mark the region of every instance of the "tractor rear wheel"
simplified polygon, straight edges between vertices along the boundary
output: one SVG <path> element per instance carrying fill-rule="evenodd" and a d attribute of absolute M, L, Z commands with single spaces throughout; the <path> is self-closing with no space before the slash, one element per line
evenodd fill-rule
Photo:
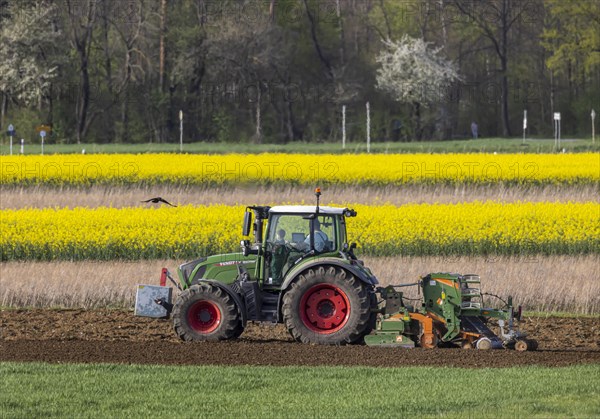
<path fill-rule="evenodd" d="M 283 297 L 283 320 L 291 335 L 298 341 L 305 343 L 310 343 L 336 345 L 359 342 L 370 330 L 372 321 L 371 310 L 371 292 L 365 284 L 345 270 L 334 266 L 322 266 L 309 269 L 300 274 Z"/>
<path fill-rule="evenodd" d="M 175 331 L 182 340 L 189 341 L 213 341 L 237 338 L 243 330 L 238 308 L 233 300 L 224 290 L 210 283 L 197 283 L 181 293 L 176 302 L 172 313 Z"/>

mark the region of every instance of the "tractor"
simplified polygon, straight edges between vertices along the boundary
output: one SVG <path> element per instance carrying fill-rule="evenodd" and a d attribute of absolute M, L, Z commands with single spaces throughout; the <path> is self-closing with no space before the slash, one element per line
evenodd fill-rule
<path fill-rule="evenodd" d="M 482 293 L 474 286 L 480 282 L 477 275 L 431 274 L 414 283 L 379 288 L 377 278 L 354 253 L 356 243 L 349 244 L 345 220 L 358 214 L 352 209 L 319 205 L 321 190 L 316 188 L 316 205 L 282 206 L 248 206 L 244 213 L 242 235 L 253 238 L 241 240 L 241 252 L 203 257 L 178 266 L 178 282 L 165 267 L 162 271 L 160 286 L 139 285 L 136 300 L 136 315 L 172 318 L 175 332 L 184 341 L 217 341 L 237 338 L 242 334 L 248 322 L 283 323 L 295 340 L 304 343 L 335 345 L 359 343 L 375 346 L 423 347 L 428 348 L 450 344 L 483 349 L 510 347 L 520 350 L 534 349 L 535 343 L 514 329 L 514 314 L 511 300 L 501 309 L 484 308 L 481 301 Z M 418 306 L 410 306 L 399 289 L 407 286 L 417 286 L 423 296 Z M 488 318 L 497 318 L 501 329 L 501 335 L 497 337 L 486 325 Z M 165 286 L 168 279 L 181 291 L 173 302 L 171 287 Z"/>

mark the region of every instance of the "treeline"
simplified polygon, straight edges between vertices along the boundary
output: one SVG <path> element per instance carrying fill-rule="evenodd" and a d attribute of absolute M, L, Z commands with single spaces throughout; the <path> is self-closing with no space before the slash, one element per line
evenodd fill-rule
<path fill-rule="evenodd" d="M 584 0 L 423 0 L 419 1 L 377 0 L 0 0 L 0 127 L 4 132 L 9 123 L 16 125 L 18 136 L 34 138 L 36 125 L 51 125 L 55 142 L 166 142 L 179 140 L 179 117 L 182 110 L 185 141 L 225 141 L 272 142 L 341 140 L 343 106 L 348 142 L 366 137 L 366 105 L 369 101 L 372 140 L 450 139 L 470 136 L 471 121 L 477 121 L 481 136 L 516 136 L 522 134 L 523 112 L 528 110 L 528 135 L 551 136 L 553 112 L 561 112 L 563 135 L 590 136 L 590 109 L 600 110 L 600 2 Z M 404 35 L 425 40 L 456 67 L 460 79 L 438 92 L 434 103 L 402 102 L 377 87 L 378 59 L 388 41 L 400 40 Z"/>

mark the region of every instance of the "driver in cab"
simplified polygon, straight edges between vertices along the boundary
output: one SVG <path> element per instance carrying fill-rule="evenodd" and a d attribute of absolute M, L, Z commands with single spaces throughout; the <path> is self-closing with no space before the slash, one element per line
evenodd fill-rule
<path fill-rule="evenodd" d="M 321 229 L 320 223 L 318 219 L 314 219 L 314 248 L 316 252 L 323 252 L 326 248 L 329 239 L 327 235 Z M 311 236 L 312 235 L 308 234 L 304 241 L 297 244 L 293 247 L 306 253 L 310 248 Z"/>

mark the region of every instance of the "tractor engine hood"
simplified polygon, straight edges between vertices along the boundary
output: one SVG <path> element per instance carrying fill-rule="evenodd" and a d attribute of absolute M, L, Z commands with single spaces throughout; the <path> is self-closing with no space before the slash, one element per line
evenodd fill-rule
<path fill-rule="evenodd" d="M 256 263 L 256 255 L 245 256 L 241 253 L 231 253 L 229 254 L 214 255 L 197 259 L 180 265 L 179 269 L 182 285 L 186 288 L 191 285 L 194 280 L 207 279 L 216 280 L 226 284 L 231 283 L 236 279 L 238 272 L 238 265 L 243 265 L 251 272 L 255 269 Z"/>

